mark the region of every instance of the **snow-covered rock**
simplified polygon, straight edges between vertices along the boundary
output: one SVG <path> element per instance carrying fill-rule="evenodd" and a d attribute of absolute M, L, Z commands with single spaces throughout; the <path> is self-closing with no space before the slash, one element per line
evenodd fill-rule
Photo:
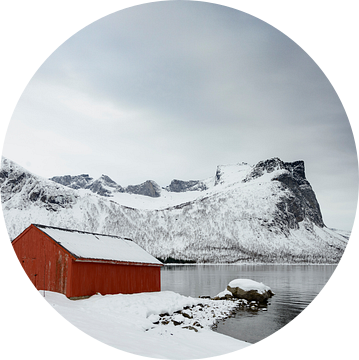
<path fill-rule="evenodd" d="M 228 299 L 232 299 L 233 298 L 233 294 L 228 290 L 226 289 L 216 295 L 213 299 L 216 300 Z"/>
<path fill-rule="evenodd" d="M 232 293 L 233 297 L 240 299 L 244 299 L 248 301 L 253 301 L 261 303 L 265 303 L 268 299 L 272 297 L 274 294 L 269 286 L 264 285 L 263 283 L 259 282 L 249 279 L 235 279 L 230 282 L 227 286 L 227 290 Z"/>
<path fill-rule="evenodd" d="M 119 236 L 130 238 L 151 254 L 164 262 L 168 259 L 199 262 L 243 262 L 286 263 L 290 262 L 339 263 L 349 237 L 325 227 L 315 194 L 305 176 L 303 162 L 286 163 L 276 158 L 261 162 L 253 166 L 244 163 L 217 167 L 216 175 L 195 184 L 188 182 L 179 186 L 176 191 L 161 189 L 153 182 L 132 189 L 132 193 L 121 192 L 117 184 L 112 183 L 110 178 L 103 176 L 100 183 L 109 196 L 102 196 L 91 187 L 95 182 L 86 174 L 75 180 L 71 178 L 66 180 L 71 187 L 35 175 L 7 159 L 3 158 L 0 174 L 1 196 L 4 216 L 9 235 L 12 240 L 32 223 Z M 148 190 L 156 197 L 138 195 Z M 86 188 L 75 188 L 81 183 Z"/>

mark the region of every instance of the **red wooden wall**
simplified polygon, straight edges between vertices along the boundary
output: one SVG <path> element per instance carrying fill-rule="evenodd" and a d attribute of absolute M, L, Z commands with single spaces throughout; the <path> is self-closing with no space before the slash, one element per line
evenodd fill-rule
<path fill-rule="evenodd" d="M 12 244 L 19 260 L 29 278 L 38 290 L 48 290 L 65 294 L 69 287 L 68 281 L 71 270 L 72 259 L 71 255 L 35 227 L 32 225 L 16 238 Z"/>
<path fill-rule="evenodd" d="M 92 295 L 98 292 L 102 294 L 113 294 L 122 293 L 126 294 L 157 291 L 161 291 L 160 276 L 160 266 L 154 266 L 128 265 L 104 263 L 80 262 L 73 262 L 72 267 L 72 282 L 69 297 L 76 297 L 84 295 Z"/>
<path fill-rule="evenodd" d="M 29 278 L 38 290 L 47 290 L 62 293 L 69 297 L 89 296 L 98 292 L 102 294 L 110 294 L 123 293 L 128 294 L 133 293 L 159 291 L 161 290 L 160 278 L 160 265 L 137 265 L 108 262 L 74 261 L 77 259 L 40 230 L 33 225 L 28 228 L 14 240 L 12 244 L 19 260 Z"/>

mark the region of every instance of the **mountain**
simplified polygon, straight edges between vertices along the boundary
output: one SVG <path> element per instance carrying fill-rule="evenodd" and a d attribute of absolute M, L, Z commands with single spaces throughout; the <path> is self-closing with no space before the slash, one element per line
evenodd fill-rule
<path fill-rule="evenodd" d="M 125 188 L 119 185 L 109 177 L 106 175 L 102 175 L 99 179 L 95 180 L 87 174 L 83 174 L 81 175 L 73 176 L 69 175 L 61 176 L 57 176 L 50 178 L 50 180 L 69 187 L 75 189 L 88 189 L 95 193 L 99 195 L 109 197 L 114 195 L 112 194 L 117 192 L 122 193 L 126 193 L 142 195 L 153 197 L 160 197 L 160 188 L 158 184 L 151 180 L 147 180 L 147 181 L 141 184 L 137 185 L 130 185 Z"/>
<path fill-rule="evenodd" d="M 202 181 L 197 180 L 193 180 L 185 181 L 175 179 L 171 181 L 170 185 L 165 188 L 167 191 L 174 192 L 199 191 L 207 190 L 208 186 Z"/>
<path fill-rule="evenodd" d="M 0 175 L 1 197 L 6 226 L 12 240 L 30 224 L 35 223 L 99 233 L 129 237 L 153 255 L 163 260 L 202 262 L 283 262 L 338 263 L 348 242 L 347 235 L 325 227 L 314 191 L 306 178 L 304 161 L 284 162 L 277 158 L 262 161 L 254 166 L 245 163 L 218 166 L 214 176 L 202 181 L 195 180 L 187 181 L 173 180 L 170 185 L 161 189 L 154 181 L 127 188 L 126 192 L 106 175 L 95 181 L 87 175 L 57 177 L 52 180 L 39 177 L 3 157 Z"/>

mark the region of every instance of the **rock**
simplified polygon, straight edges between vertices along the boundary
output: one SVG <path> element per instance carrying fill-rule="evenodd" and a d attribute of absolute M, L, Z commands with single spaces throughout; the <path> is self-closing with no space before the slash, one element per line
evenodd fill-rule
<path fill-rule="evenodd" d="M 76 190 L 81 189 L 87 189 L 101 196 L 108 197 L 113 196 L 111 192 L 122 192 L 125 190 L 109 177 L 106 175 L 102 175 L 99 179 L 95 180 L 87 174 L 80 174 L 82 175 L 70 176 L 72 175 L 57 176 L 50 178 L 50 180 L 65 186 L 72 188 Z"/>
<path fill-rule="evenodd" d="M 83 189 L 87 186 L 93 182 L 93 178 L 91 177 L 87 174 L 82 174 L 80 175 L 73 176 L 69 175 L 59 176 L 55 176 L 49 179 L 50 180 L 65 186 L 75 189 Z"/>
<path fill-rule="evenodd" d="M 304 161 L 284 162 L 278 158 L 274 158 L 258 162 L 252 170 L 242 182 L 248 182 L 260 177 L 266 173 L 271 173 L 275 171 L 282 170 L 278 176 L 273 177 L 272 181 L 277 181 L 281 183 L 284 189 L 289 191 L 292 195 L 288 197 L 284 197 L 277 205 L 280 215 L 274 219 L 276 224 L 282 224 L 283 228 L 295 229 L 299 228 L 298 224 L 306 218 L 321 228 L 325 226 L 322 217 L 320 207 L 315 194 L 310 184 L 306 179 L 305 172 Z M 270 229 L 274 225 L 270 223 L 262 224 Z"/>
<path fill-rule="evenodd" d="M 185 319 L 182 314 L 177 314 L 173 316 L 171 320 L 175 326 L 177 326 L 183 323 Z"/>
<path fill-rule="evenodd" d="M 193 324 L 193 326 L 196 326 L 202 328 L 204 327 L 197 321 L 196 320 Z"/>
<path fill-rule="evenodd" d="M 150 314 L 152 315 L 148 316 L 148 320 L 149 320 L 153 323 L 155 323 L 153 324 L 159 323 L 160 316 L 156 314 Z"/>
<path fill-rule="evenodd" d="M 137 185 L 131 185 L 127 186 L 124 190 L 124 192 L 134 194 L 147 196 L 152 197 L 160 197 L 161 193 L 161 189 L 160 187 L 155 181 L 151 180 L 147 180 L 147 181 L 141 184 Z"/>
<path fill-rule="evenodd" d="M 193 331 L 198 332 L 198 329 L 194 328 L 196 327 L 190 326 L 183 326 L 184 329 L 195 330 Z"/>
<path fill-rule="evenodd" d="M 233 296 L 225 295 L 224 297 L 220 297 L 219 300 L 228 300 L 233 298 Z"/>
<path fill-rule="evenodd" d="M 233 294 L 229 291 L 227 289 L 223 291 L 218 294 L 213 298 L 211 299 L 214 300 L 229 300 L 233 299 Z"/>
<path fill-rule="evenodd" d="M 182 311 L 182 315 L 187 318 L 191 319 L 194 317 L 192 315 L 184 311 Z"/>
<path fill-rule="evenodd" d="M 124 192 L 123 188 L 106 175 L 102 175 L 101 177 L 85 187 L 85 188 L 90 190 L 94 193 L 99 194 L 97 195 L 108 197 L 113 196 L 112 192 Z"/>
<path fill-rule="evenodd" d="M 175 179 L 171 181 L 170 185 L 165 188 L 167 191 L 174 192 L 199 191 L 203 191 L 208 189 L 208 188 L 202 181 L 194 180 L 184 181 Z"/>
<path fill-rule="evenodd" d="M 182 322 L 174 320 L 173 318 L 172 320 L 173 324 L 176 326 L 183 324 L 182 323 Z"/>
<path fill-rule="evenodd" d="M 233 294 L 233 297 L 240 299 L 244 299 L 248 301 L 253 301 L 261 303 L 266 303 L 268 299 L 272 297 L 274 294 L 269 287 L 261 283 L 256 282 L 252 280 L 246 279 L 237 279 L 232 281 L 228 284 L 227 289 L 229 291 Z M 251 303 L 250 306 L 257 306 L 253 304 L 255 303 Z"/>
<path fill-rule="evenodd" d="M 161 189 L 159 185 L 154 181 L 148 180 L 143 183 L 136 185 L 130 185 L 125 188 L 113 181 L 110 177 L 106 175 L 102 175 L 99 179 L 95 180 L 87 174 L 83 174 L 74 176 L 69 175 L 61 176 L 56 176 L 49 179 L 60 184 L 77 190 L 80 189 L 87 189 L 101 196 L 108 197 L 114 196 L 112 194 L 118 192 L 122 193 L 125 192 L 127 193 L 148 196 L 151 197 L 159 197 L 161 193 Z"/>

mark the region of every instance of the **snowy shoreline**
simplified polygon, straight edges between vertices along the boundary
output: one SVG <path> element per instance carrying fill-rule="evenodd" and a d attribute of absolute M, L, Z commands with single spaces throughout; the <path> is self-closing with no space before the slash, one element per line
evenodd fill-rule
<path fill-rule="evenodd" d="M 71 300 L 62 294 L 46 291 L 40 291 L 51 306 L 66 319 L 85 333 L 102 342 L 115 348 L 135 354 L 149 357 L 173 359 L 195 359 L 222 355 L 244 348 L 252 344 L 217 333 L 211 330 L 218 320 L 223 319 L 231 315 L 239 305 L 238 301 L 216 300 L 188 297 L 169 291 L 126 295 L 122 294 L 112 295 L 95 295 L 87 299 L 77 300 Z"/>
<path fill-rule="evenodd" d="M 210 266 L 217 265 L 228 265 L 232 266 L 245 265 L 286 265 L 284 266 L 297 265 L 304 266 L 308 265 L 312 266 L 313 265 L 322 266 L 320 265 L 329 266 L 335 266 L 339 264 L 337 263 L 306 263 L 302 262 L 298 263 L 268 263 L 262 262 L 264 263 L 258 262 L 245 262 L 241 263 L 165 263 L 162 265 L 167 266 L 184 266 L 182 265 L 189 266 L 195 266 L 200 265 L 198 266 L 212 265 Z"/>

